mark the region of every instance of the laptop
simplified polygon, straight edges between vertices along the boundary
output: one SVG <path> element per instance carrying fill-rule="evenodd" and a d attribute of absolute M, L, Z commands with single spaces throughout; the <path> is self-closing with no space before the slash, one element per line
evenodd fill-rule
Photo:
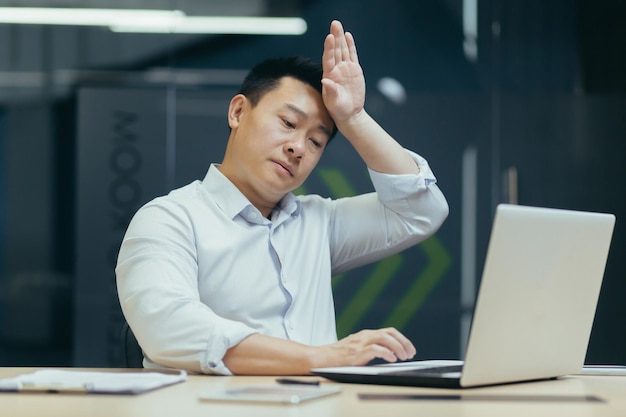
<path fill-rule="evenodd" d="M 338 382 L 452 388 L 462 388 L 556 378 L 563 375 L 580 373 L 584 363 L 616 217 L 610 214 L 501 204 L 496 209 L 486 257 L 465 354 L 464 361 L 418 361 L 379 365 L 320 368 L 312 369 L 312 373 Z"/>

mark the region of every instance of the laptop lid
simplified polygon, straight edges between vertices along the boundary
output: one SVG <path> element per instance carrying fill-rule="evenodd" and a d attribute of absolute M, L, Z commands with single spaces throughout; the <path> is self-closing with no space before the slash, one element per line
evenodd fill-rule
<path fill-rule="evenodd" d="M 424 375 L 414 371 L 434 361 L 417 361 L 411 370 L 411 364 L 396 364 L 373 367 L 341 367 L 312 369 L 312 373 L 343 382 L 445 387 L 466 387 L 551 378 L 579 372 L 583 365 L 603 276 L 615 219 L 614 215 L 576 211 L 511 205 L 499 205 L 496 210 L 462 372 Z"/>
<path fill-rule="evenodd" d="M 468 342 L 460 386 L 471 386 L 555 377 L 579 372 L 583 366 L 607 259 L 615 218 L 609 214 L 509 205 L 498 205 L 495 216 Z"/>

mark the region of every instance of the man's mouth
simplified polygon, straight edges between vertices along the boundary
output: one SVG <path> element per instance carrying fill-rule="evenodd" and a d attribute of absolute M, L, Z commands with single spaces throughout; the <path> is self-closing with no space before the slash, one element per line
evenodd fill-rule
<path fill-rule="evenodd" d="M 293 177 L 293 172 L 291 166 L 290 166 L 287 164 L 276 161 L 273 162 L 278 165 L 284 170 L 291 176 Z"/>

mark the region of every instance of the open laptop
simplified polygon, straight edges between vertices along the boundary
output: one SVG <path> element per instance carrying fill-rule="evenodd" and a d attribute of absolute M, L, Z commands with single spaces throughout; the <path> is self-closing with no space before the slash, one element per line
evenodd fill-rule
<path fill-rule="evenodd" d="M 616 217 L 610 214 L 510 205 L 501 204 L 496 210 L 464 361 L 418 361 L 383 365 L 322 368 L 312 369 L 312 373 L 339 382 L 459 388 L 555 378 L 563 375 L 579 373 L 583 367 Z"/>

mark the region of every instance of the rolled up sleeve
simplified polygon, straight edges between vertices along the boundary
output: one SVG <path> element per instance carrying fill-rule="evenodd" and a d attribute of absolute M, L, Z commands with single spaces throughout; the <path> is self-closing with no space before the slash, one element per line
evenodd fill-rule
<path fill-rule="evenodd" d="M 120 249 L 116 271 L 117 289 L 122 310 L 145 355 L 144 365 L 148 367 L 167 367 L 183 369 L 199 373 L 232 374 L 222 361 L 227 350 L 256 331 L 243 324 L 223 318 L 215 314 L 208 306 L 201 302 L 198 291 L 196 254 L 191 231 L 181 215 L 157 206 L 149 206 L 139 211 L 130 224 Z"/>
<path fill-rule="evenodd" d="M 437 180 L 426 159 L 411 151 L 407 150 L 418 166 L 420 170 L 419 174 L 394 175 L 381 173 L 369 169 L 369 174 L 379 199 L 384 205 L 403 217 L 411 219 L 427 219 L 431 229 L 428 235 L 434 233 L 442 224 L 449 214 L 449 209 L 446 199 L 436 184 Z"/>
<path fill-rule="evenodd" d="M 368 170 L 376 192 L 337 200 L 333 216 L 331 231 L 331 246 L 333 274 L 341 272 L 379 260 L 415 245 L 431 236 L 441 227 L 449 212 L 447 201 L 437 185 L 437 181 L 426 160 L 414 152 L 407 150 L 421 170 L 419 174 L 392 175 Z"/>

